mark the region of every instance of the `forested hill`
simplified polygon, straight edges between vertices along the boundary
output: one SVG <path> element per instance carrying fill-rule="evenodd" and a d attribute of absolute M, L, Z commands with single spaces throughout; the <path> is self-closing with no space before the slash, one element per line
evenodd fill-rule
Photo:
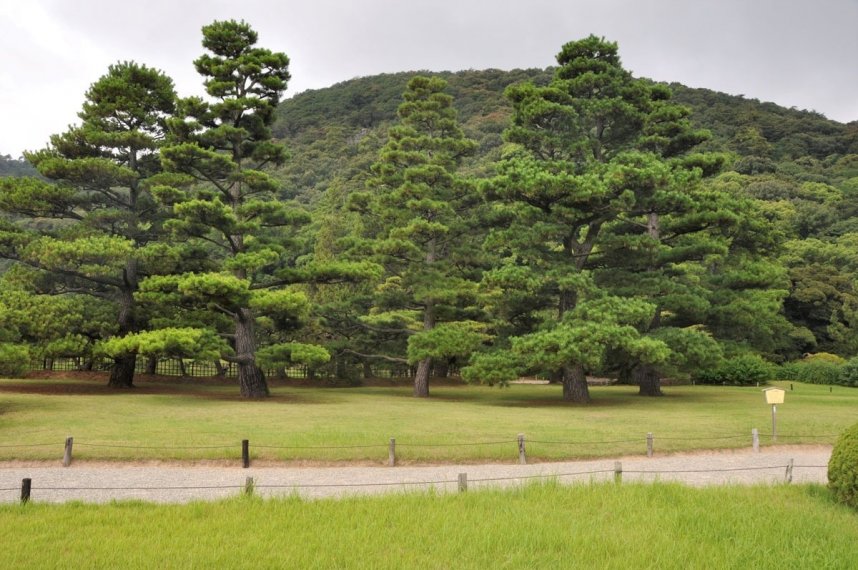
<path fill-rule="evenodd" d="M 473 172 L 484 170 L 496 157 L 502 142 L 501 134 L 507 123 L 512 110 L 503 93 L 507 85 L 529 80 L 537 84 L 547 84 L 551 79 L 553 68 L 504 71 L 495 69 L 454 72 L 405 72 L 352 79 L 327 88 L 303 92 L 281 103 L 274 129 L 275 136 L 285 141 L 292 154 L 292 160 L 281 172 L 288 193 L 312 202 L 318 199 L 333 179 L 350 180 L 361 177 L 383 143 L 387 125 L 393 122 L 408 79 L 416 74 L 440 76 L 448 81 L 448 93 L 453 96 L 465 133 L 479 143 L 479 152 L 468 167 Z M 710 131 L 713 137 L 702 149 L 733 152 L 740 158 L 735 168 L 746 175 L 778 171 L 778 164 L 806 157 L 821 161 L 831 157 L 858 153 L 858 120 L 847 125 L 830 120 L 817 112 L 785 108 L 775 104 L 673 83 L 674 99 L 692 108 L 692 119 L 696 126 Z"/>

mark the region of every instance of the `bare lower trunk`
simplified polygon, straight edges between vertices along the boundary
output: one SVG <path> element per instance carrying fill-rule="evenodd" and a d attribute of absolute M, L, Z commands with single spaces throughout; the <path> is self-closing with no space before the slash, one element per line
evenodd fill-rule
<path fill-rule="evenodd" d="M 368 379 L 373 378 L 373 371 L 371 365 L 368 361 L 364 361 L 363 364 L 363 375 L 365 379 Z"/>
<path fill-rule="evenodd" d="M 267 398 L 270 394 L 264 373 L 255 363 L 255 356 L 256 348 L 253 327 L 253 315 L 249 309 L 241 309 L 235 319 L 235 344 L 236 355 L 241 359 L 238 364 L 238 378 L 241 396 L 247 398 Z"/>
<path fill-rule="evenodd" d="M 136 282 L 136 263 L 129 260 L 124 271 L 125 279 L 127 286 L 119 291 L 119 312 L 118 316 L 119 336 L 124 336 L 134 331 L 134 303 L 133 292 Z M 108 386 L 116 388 L 132 388 L 137 356 L 135 352 L 131 354 L 125 354 L 115 357 L 110 376 Z"/>
<path fill-rule="evenodd" d="M 111 370 L 108 386 L 114 388 L 132 388 L 137 355 L 132 353 L 122 355 L 114 359 L 114 363 Z"/>
<path fill-rule="evenodd" d="M 663 392 L 661 391 L 659 374 L 655 368 L 646 364 L 639 364 L 633 371 L 633 378 L 639 385 L 639 395 L 644 396 L 663 396 Z"/>
<path fill-rule="evenodd" d="M 429 377 L 432 364 L 432 358 L 425 358 L 419 362 L 417 371 L 414 377 L 414 397 L 429 397 Z"/>
<path fill-rule="evenodd" d="M 146 374 L 153 375 L 157 373 L 158 357 L 156 356 L 150 356 L 147 360 L 145 371 Z"/>
<path fill-rule="evenodd" d="M 562 379 L 563 387 L 563 399 L 570 402 L 586 404 L 591 402 L 589 391 L 583 366 L 579 364 L 564 366 Z"/>
<path fill-rule="evenodd" d="M 226 377 L 226 370 L 220 360 L 221 359 L 216 359 L 213 363 L 216 370 L 216 376 L 220 378 Z"/>

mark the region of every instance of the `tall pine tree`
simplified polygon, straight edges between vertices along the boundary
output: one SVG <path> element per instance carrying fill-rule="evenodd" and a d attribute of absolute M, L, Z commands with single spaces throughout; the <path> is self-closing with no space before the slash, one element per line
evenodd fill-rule
<path fill-rule="evenodd" d="M 117 336 L 122 337 L 140 329 L 141 321 L 134 294 L 156 259 L 164 253 L 157 241 L 161 227 L 161 213 L 150 193 L 149 179 L 160 170 L 157 152 L 165 137 L 165 122 L 175 109 L 175 94 L 172 81 L 161 72 L 132 62 L 124 62 L 111 66 L 106 74 L 89 88 L 80 116 L 81 124 L 53 137 L 47 149 L 25 155 L 45 179 L 3 179 L 0 189 L 0 209 L 27 218 L 57 220 L 48 224 L 7 224 L 2 233 L 0 255 L 52 275 L 52 280 L 41 280 L 42 292 L 53 294 L 85 294 L 112 303 L 115 307 Z M 134 354 L 116 355 L 108 385 L 115 387 L 132 387 L 136 358 Z"/>
<path fill-rule="evenodd" d="M 475 263 L 476 242 L 473 237 L 473 211 L 480 201 L 474 185 L 456 173 L 462 158 L 474 152 L 477 145 L 466 137 L 458 124 L 450 95 L 444 93 L 446 83 L 443 79 L 418 76 L 410 80 L 398 111 L 399 123 L 389 130 L 389 139 L 372 168 L 374 176 L 369 182 L 370 192 L 352 195 L 352 207 L 362 210 L 366 237 L 364 248 L 385 270 L 384 281 L 376 288 L 370 313 L 362 320 L 367 329 L 383 335 L 393 334 L 407 340 L 407 356 L 376 355 L 417 365 L 413 395 L 427 398 L 433 361 L 470 353 L 482 340 L 474 301 L 479 273 Z"/>

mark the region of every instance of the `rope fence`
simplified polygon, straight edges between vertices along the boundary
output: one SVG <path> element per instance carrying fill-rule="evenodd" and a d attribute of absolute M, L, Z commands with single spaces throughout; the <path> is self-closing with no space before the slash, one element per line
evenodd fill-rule
<path fill-rule="evenodd" d="M 441 479 L 425 481 L 392 481 L 353 483 L 321 483 L 259 484 L 255 482 L 253 477 L 247 477 L 244 484 L 220 485 L 183 485 L 139 486 L 135 485 L 111 486 L 33 486 L 31 478 L 23 478 L 20 490 L 20 499 L 23 504 L 29 502 L 34 491 L 72 492 L 77 491 L 182 491 L 205 490 L 230 490 L 243 489 L 243 494 L 252 495 L 255 489 L 288 489 L 293 490 L 334 488 L 349 489 L 388 487 L 424 487 L 433 488 L 444 485 L 458 484 L 458 491 L 462 492 L 468 490 L 468 484 L 515 482 L 540 479 L 558 479 L 586 475 L 602 475 L 613 474 L 615 483 L 622 483 L 623 474 L 656 475 L 699 473 L 717 473 L 763 471 L 784 469 L 784 483 L 792 483 L 794 469 L 825 469 L 828 465 L 795 465 L 791 458 L 786 465 L 777 465 L 698 469 L 660 469 L 656 470 L 642 469 L 623 470 L 621 462 L 615 462 L 613 469 L 597 469 L 559 473 L 546 473 L 500 477 L 469 478 L 467 472 L 459 473 L 457 479 Z M 0 488 L 0 493 L 17 492 L 20 488 Z"/>
<path fill-rule="evenodd" d="M 656 439 L 669 442 L 682 441 L 710 441 L 747 439 L 748 435 L 726 434 L 715 436 L 657 436 L 649 431 L 644 439 L 571 440 L 567 441 L 536 439 L 526 439 L 525 434 L 518 434 L 517 439 L 501 439 L 478 442 L 456 442 L 440 443 L 398 442 L 392 437 L 387 444 L 375 443 L 348 445 L 327 445 L 305 446 L 300 445 L 254 444 L 254 448 L 266 450 L 295 450 L 304 451 L 388 449 L 388 465 L 392 467 L 397 463 L 397 447 L 411 449 L 435 449 L 508 445 L 517 449 L 519 463 L 527 464 L 528 445 L 532 446 L 590 446 L 645 443 L 646 455 L 650 457 L 654 456 Z M 203 445 L 150 445 L 121 442 L 105 442 L 77 441 L 71 436 L 66 438 L 63 448 L 63 466 L 69 466 L 73 459 L 74 446 L 93 449 L 160 450 L 227 450 L 237 448 L 237 443 L 227 443 Z M 775 437 L 770 434 L 761 434 L 756 428 L 751 431 L 751 446 L 755 452 L 759 452 L 761 435 L 771 438 L 773 444 L 778 438 L 799 439 L 835 439 L 838 435 L 828 434 L 779 434 Z M 60 446 L 56 443 L 2 443 L 0 449 L 21 449 Z M 242 466 L 249 467 L 251 458 L 249 439 L 240 441 Z M 231 454 L 225 454 L 220 457 L 207 457 L 211 459 L 228 459 L 236 457 Z M 132 458 L 141 459 L 145 457 L 139 456 Z"/>

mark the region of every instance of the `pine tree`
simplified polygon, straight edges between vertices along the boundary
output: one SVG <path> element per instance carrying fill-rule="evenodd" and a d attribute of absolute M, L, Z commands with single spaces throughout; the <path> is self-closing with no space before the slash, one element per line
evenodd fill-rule
<path fill-rule="evenodd" d="M 52 275 L 51 281 L 42 280 L 42 292 L 56 294 L 83 294 L 114 303 L 117 326 L 114 335 L 122 337 L 141 329 L 141 318 L 134 296 L 142 278 L 149 272 L 158 256 L 165 252 L 158 242 L 161 225 L 161 213 L 150 193 L 148 180 L 160 170 L 157 153 L 165 135 L 165 120 L 174 112 L 175 96 L 172 81 L 161 72 L 132 62 L 114 64 L 87 92 L 83 109 L 79 114 L 81 124 L 53 137 L 47 149 L 25 155 L 44 178 L 3 179 L 0 183 L 0 209 L 25 218 L 17 224 L 6 223 L 3 229 L 0 255 Z M 133 353 L 116 356 L 108 385 L 115 387 L 132 387 L 136 358 Z M 27 219 L 49 219 L 52 223 L 26 223 Z"/>
<path fill-rule="evenodd" d="M 384 280 L 376 289 L 369 314 L 362 321 L 370 331 L 407 339 L 407 355 L 386 358 L 417 365 L 414 381 L 414 396 L 427 398 L 433 360 L 467 354 L 483 340 L 474 303 L 479 272 L 476 266 L 473 220 L 473 211 L 480 201 L 474 186 L 456 172 L 462 158 L 474 152 L 476 143 L 466 138 L 457 121 L 451 97 L 444 92 L 447 83 L 442 79 L 417 76 L 410 80 L 398 111 L 399 123 L 389 130 L 389 139 L 372 168 L 374 177 L 369 181 L 369 192 L 352 195 L 352 207 L 364 211 L 365 249 L 385 270 Z"/>
<path fill-rule="evenodd" d="M 156 304 L 175 303 L 187 311 L 209 310 L 229 319 L 231 331 L 222 330 L 223 320 L 209 322 L 208 334 L 196 333 L 198 341 L 184 343 L 190 350 L 198 345 L 207 358 L 219 351 L 222 358 L 237 364 L 241 395 L 252 399 L 270 395 L 262 366 L 280 367 L 289 363 L 319 364 L 330 357 L 320 346 L 296 341 L 297 332 L 310 316 L 310 302 L 306 293 L 291 284 L 353 278 L 367 269 L 365 265 L 303 263 L 301 258 L 307 252 L 296 232 L 310 221 L 308 213 L 296 203 L 278 200 L 279 183 L 264 168 L 283 163 L 287 155 L 284 146 L 273 142 L 270 127 L 281 95 L 289 78 L 287 55 L 256 46 L 257 34 L 245 22 L 219 21 L 203 27 L 203 46 L 209 52 L 194 61 L 210 99 L 191 98 L 180 101 L 178 119 L 170 122 L 173 143 L 162 150 L 162 163 L 167 171 L 154 191 L 159 199 L 172 207 L 172 217 L 166 225 L 177 237 L 207 244 L 209 270 L 147 280 L 142 289 L 147 301 Z M 229 340 L 228 348 L 209 341 L 211 332 Z M 163 332 L 188 338 L 176 323 Z"/>

